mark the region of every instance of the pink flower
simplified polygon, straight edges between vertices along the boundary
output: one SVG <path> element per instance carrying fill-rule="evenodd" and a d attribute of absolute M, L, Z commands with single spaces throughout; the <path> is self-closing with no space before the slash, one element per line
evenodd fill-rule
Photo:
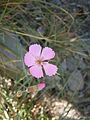
<path fill-rule="evenodd" d="M 43 90 L 45 88 L 46 84 L 43 82 L 41 83 L 40 83 L 37 85 L 32 86 L 27 88 L 26 91 L 28 93 L 32 93 Z"/>
<path fill-rule="evenodd" d="M 51 64 L 47 62 L 55 57 L 55 53 L 51 48 L 47 47 L 44 48 L 43 51 L 40 45 L 36 44 L 34 44 L 29 47 L 29 52 L 26 53 L 24 57 L 24 61 L 26 65 L 26 66 L 30 67 L 29 70 L 31 75 L 37 78 L 40 78 L 44 76 L 43 73 L 42 67 L 43 67 L 46 74 L 46 75 L 51 76 L 55 75 L 56 74 L 58 69 L 57 66 L 56 66 L 52 64 Z M 42 52 L 40 51 L 42 50 Z"/>
<path fill-rule="evenodd" d="M 38 90 L 40 91 L 45 88 L 46 84 L 45 83 L 41 83 L 39 84 L 38 85 Z"/>

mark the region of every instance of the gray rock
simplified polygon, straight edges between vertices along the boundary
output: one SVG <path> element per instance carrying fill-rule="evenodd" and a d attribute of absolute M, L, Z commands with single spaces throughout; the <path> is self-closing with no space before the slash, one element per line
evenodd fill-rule
<path fill-rule="evenodd" d="M 56 88 L 61 89 L 62 88 L 60 84 L 60 82 L 61 78 L 58 76 L 57 75 L 50 77 L 46 77 L 46 81 L 45 81 L 48 87 L 51 88 Z"/>
<path fill-rule="evenodd" d="M 84 70 L 86 68 L 86 64 L 84 63 L 83 59 L 81 59 L 79 64 L 78 68 L 80 68 L 80 70 Z"/>
<path fill-rule="evenodd" d="M 59 68 L 61 68 L 61 72 L 64 73 L 66 71 L 67 67 L 66 63 L 66 59 L 63 59 L 65 60 L 61 63 L 61 67 Z"/>
<path fill-rule="evenodd" d="M 90 105 L 87 106 L 87 110 L 90 114 Z"/>
<path fill-rule="evenodd" d="M 74 71 L 77 65 L 77 61 L 73 58 L 71 57 L 66 59 L 66 64 L 69 71 L 72 72 Z"/>
<path fill-rule="evenodd" d="M 84 86 L 84 82 L 81 72 L 78 70 L 77 70 L 73 72 L 70 77 L 68 81 L 68 86 L 71 91 L 73 91 L 78 90 L 76 91 L 82 90 Z"/>
<path fill-rule="evenodd" d="M 46 0 L 47 2 L 51 2 L 56 4 L 59 5 L 60 5 L 60 0 Z"/>
<path fill-rule="evenodd" d="M 37 31 L 42 35 L 44 35 L 45 30 L 44 29 L 41 25 L 40 27 L 38 27 Z"/>
<path fill-rule="evenodd" d="M 25 50 L 23 46 L 21 44 L 19 38 L 18 40 L 18 36 L 15 35 L 10 33 L 8 33 L 4 35 L 4 39 L 1 35 L 0 38 L 0 51 L 1 57 L 3 61 L 4 62 L 8 62 L 7 64 L 7 66 L 12 68 L 16 68 L 16 66 L 21 69 L 22 67 L 23 66 L 21 60 L 20 62 L 16 62 L 16 65 L 14 62 L 14 64 L 11 62 L 9 62 L 8 61 L 9 58 L 9 61 L 12 60 L 10 61 L 15 60 L 19 60 L 23 59 L 23 57 L 25 54 Z M 1 52 L 2 50 L 2 54 Z"/>

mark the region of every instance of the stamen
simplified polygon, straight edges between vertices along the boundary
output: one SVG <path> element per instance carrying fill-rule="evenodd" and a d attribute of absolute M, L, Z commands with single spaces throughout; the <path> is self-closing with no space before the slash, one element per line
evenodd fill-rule
<path fill-rule="evenodd" d="M 40 60 L 37 60 L 37 62 L 40 66 L 42 62 L 42 60 L 38 59 Z"/>

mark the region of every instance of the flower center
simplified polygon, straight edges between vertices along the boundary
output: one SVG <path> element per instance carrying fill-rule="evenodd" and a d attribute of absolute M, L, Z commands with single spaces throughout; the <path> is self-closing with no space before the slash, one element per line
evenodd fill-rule
<path fill-rule="evenodd" d="M 38 65 L 42 65 L 43 61 L 44 63 L 43 57 L 36 57 L 36 64 Z"/>
<path fill-rule="evenodd" d="M 37 64 L 41 65 L 42 61 L 40 58 L 38 61 L 37 59 Z"/>

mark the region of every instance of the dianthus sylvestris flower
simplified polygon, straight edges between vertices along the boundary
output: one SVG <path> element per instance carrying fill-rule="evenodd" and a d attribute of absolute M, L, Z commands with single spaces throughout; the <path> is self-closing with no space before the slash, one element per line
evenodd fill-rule
<path fill-rule="evenodd" d="M 26 91 L 28 93 L 32 93 L 36 91 L 40 91 L 44 89 L 46 85 L 43 81 L 42 83 L 41 83 L 37 85 L 32 86 L 27 88 Z"/>
<path fill-rule="evenodd" d="M 45 88 L 46 84 L 45 83 L 41 83 L 39 84 L 38 85 L 38 91 L 40 91 Z"/>
<path fill-rule="evenodd" d="M 58 70 L 57 66 L 49 63 L 47 62 L 55 57 L 55 53 L 51 48 L 47 47 L 44 48 L 43 51 L 40 45 L 36 44 L 34 44 L 30 46 L 29 48 L 29 52 L 26 53 L 24 57 L 24 61 L 27 67 L 28 65 L 30 73 L 30 74 L 35 77 L 38 78 L 40 78 L 44 76 L 43 73 L 42 67 L 43 67 L 46 75 L 48 76 L 52 76 L 56 74 L 57 72 L 57 68 Z M 42 50 L 42 52 L 40 51 Z"/>

